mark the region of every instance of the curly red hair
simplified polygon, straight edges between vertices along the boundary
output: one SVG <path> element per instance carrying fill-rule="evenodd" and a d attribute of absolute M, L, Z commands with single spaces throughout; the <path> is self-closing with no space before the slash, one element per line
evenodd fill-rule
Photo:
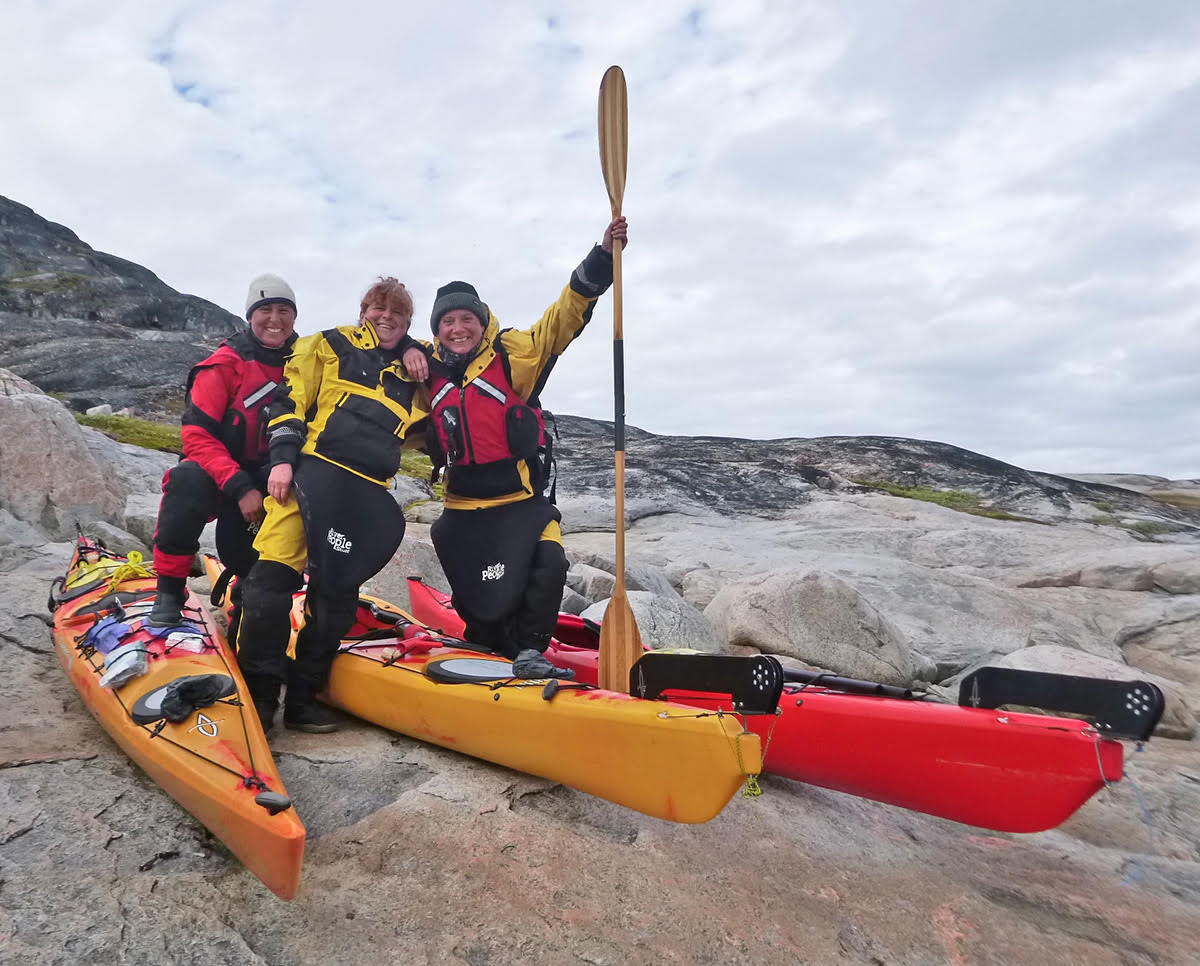
<path fill-rule="evenodd" d="M 380 276 L 378 281 L 371 286 L 362 297 L 360 308 L 360 318 L 371 304 L 380 304 L 394 311 L 400 311 L 410 322 L 414 312 L 414 304 L 409 290 L 393 276 Z"/>

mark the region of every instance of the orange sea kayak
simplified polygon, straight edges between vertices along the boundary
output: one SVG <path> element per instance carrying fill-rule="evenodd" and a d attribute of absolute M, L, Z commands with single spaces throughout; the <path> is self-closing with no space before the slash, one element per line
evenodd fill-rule
<path fill-rule="evenodd" d="M 295 897 L 299 884 L 306 832 L 286 793 L 243 680 L 223 636 L 197 598 L 191 594 L 184 609 L 185 625 L 158 630 L 144 624 L 155 594 L 155 578 L 133 554 L 130 559 L 110 553 L 94 541 L 81 537 L 64 578 L 58 578 L 51 592 L 56 653 L 87 708 L 133 761 L 231 850 L 272 892 L 284 899 Z"/>

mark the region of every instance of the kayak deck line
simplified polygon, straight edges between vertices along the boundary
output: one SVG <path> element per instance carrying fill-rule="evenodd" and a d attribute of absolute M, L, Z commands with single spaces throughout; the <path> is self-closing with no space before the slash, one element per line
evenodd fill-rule
<path fill-rule="evenodd" d="M 182 751 L 228 772 L 237 778 L 245 788 L 256 788 L 261 791 L 271 790 L 255 766 L 252 751 L 247 743 L 248 760 L 241 763 L 246 766 L 240 771 L 222 762 L 201 753 L 176 740 L 164 731 L 168 722 L 166 718 L 161 718 L 153 725 L 136 721 L 132 710 L 120 693 L 114 690 L 112 695 L 134 724 L 145 731 L 150 739 L 158 739 L 173 745 Z M 99 651 L 86 641 L 89 636 L 85 633 L 76 637 L 75 646 L 79 656 L 90 664 L 98 679 L 103 672 L 103 664 L 97 664 L 95 658 Z M 210 652 L 221 661 L 222 668 L 229 674 L 229 664 L 221 650 L 211 638 L 206 637 L 203 644 L 205 652 Z M 238 708 L 244 735 L 246 727 L 245 704 L 236 698 L 232 700 L 222 698 L 215 702 Z M 170 646 L 164 644 L 160 652 L 151 646 L 144 649 L 148 655 L 167 657 L 178 645 Z M 108 614 L 100 610 L 96 616 L 101 619 Z M 227 742 L 219 742 L 219 746 L 230 747 Z M 184 606 L 184 610 L 198 610 Z M 239 761 L 236 753 L 231 757 Z"/>
<path fill-rule="evenodd" d="M 145 620 L 155 593 L 156 579 L 143 566 L 107 551 L 96 542 L 81 536 L 65 576 L 57 579 L 51 597 L 56 655 L 87 709 L 128 757 L 200 822 L 276 895 L 289 900 L 298 891 L 306 833 L 280 778 L 244 682 L 220 630 L 195 596 L 188 594 L 183 624 L 167 629 L 149 628 Z M 146 665 L 130 679 L 110 687 L 100 685 L 108 655 L 120 647 L 141 652 Z M 88 581 L 86 593 L 64 595 L 61 591 L 88 556 L 104 562 L 106 577 Z M 172 721 L 158 704 L 169 693 L 175 698 L 198 682 L 221 685 L 215 693 L 170 706 Z"/>

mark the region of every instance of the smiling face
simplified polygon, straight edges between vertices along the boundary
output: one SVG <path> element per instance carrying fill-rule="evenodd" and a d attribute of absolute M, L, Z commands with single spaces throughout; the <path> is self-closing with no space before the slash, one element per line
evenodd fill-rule
<path fill-rule="evenodd" d="M 273 302 L 256 307 L 250 315 L 249 324 L 254 335 L 266 348 L 279 348 L 288 340 L 294 331 L 296 312 L 288 303 Z"/>
<path fill-rule="evenodd" d="M 411 308 L 391 300 L 379 299 L 370 301 L 360 314 L 360 322 L 370 322 L 377 333 L 381 347 L 388 350 L 395 348 L 408 332 L 411 321 Z"/>
<path fill-rule="evenodd" d="M 453 309 L 448 311 L 439 319 L 437 336 L 444 349 L 458 355 L 470 353 L 476 349 L 482 340 L 484 329 L 484 325 L 475 313 L 465 309 Z"/>

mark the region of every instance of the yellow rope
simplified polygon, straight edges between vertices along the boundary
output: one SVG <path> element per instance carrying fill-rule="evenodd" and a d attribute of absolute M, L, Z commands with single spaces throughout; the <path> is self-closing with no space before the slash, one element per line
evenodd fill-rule
<path fill-rule="evenodd" d="M 120 566 L 115 560 L 101 560 L 81 563 L 64 583 L 64 588 L 71 589 L 84 585 L 110 573 Z"/>
<path fill-rule="evenodd" d="M 745 780 L 742 792 L 743 798 L 754 798 L 762 795 L 762 789 L 758 781 L 757 773 L 753 774 L 748 773 L 745 767 L 739 739 L 741 735 L 750 734 L 743 717 L 741 723 L 742 731 L 731 737 L 726 730 L 724 722 L 725 717 L 733 717 L 718 708 L 717 714 L 723 733 L 732 743 L 740 772 Z"/>
<path fill-rule="evenodd" d="M 142 564 L 143 556 L 139 551 L 134 550 L 129 553 L 125 563 L 121 564 L 115 568 L 109 580 L 107 590 L 111 590 L 118 584 L 127 580 L 154 577 L 154 572 Z"/>

